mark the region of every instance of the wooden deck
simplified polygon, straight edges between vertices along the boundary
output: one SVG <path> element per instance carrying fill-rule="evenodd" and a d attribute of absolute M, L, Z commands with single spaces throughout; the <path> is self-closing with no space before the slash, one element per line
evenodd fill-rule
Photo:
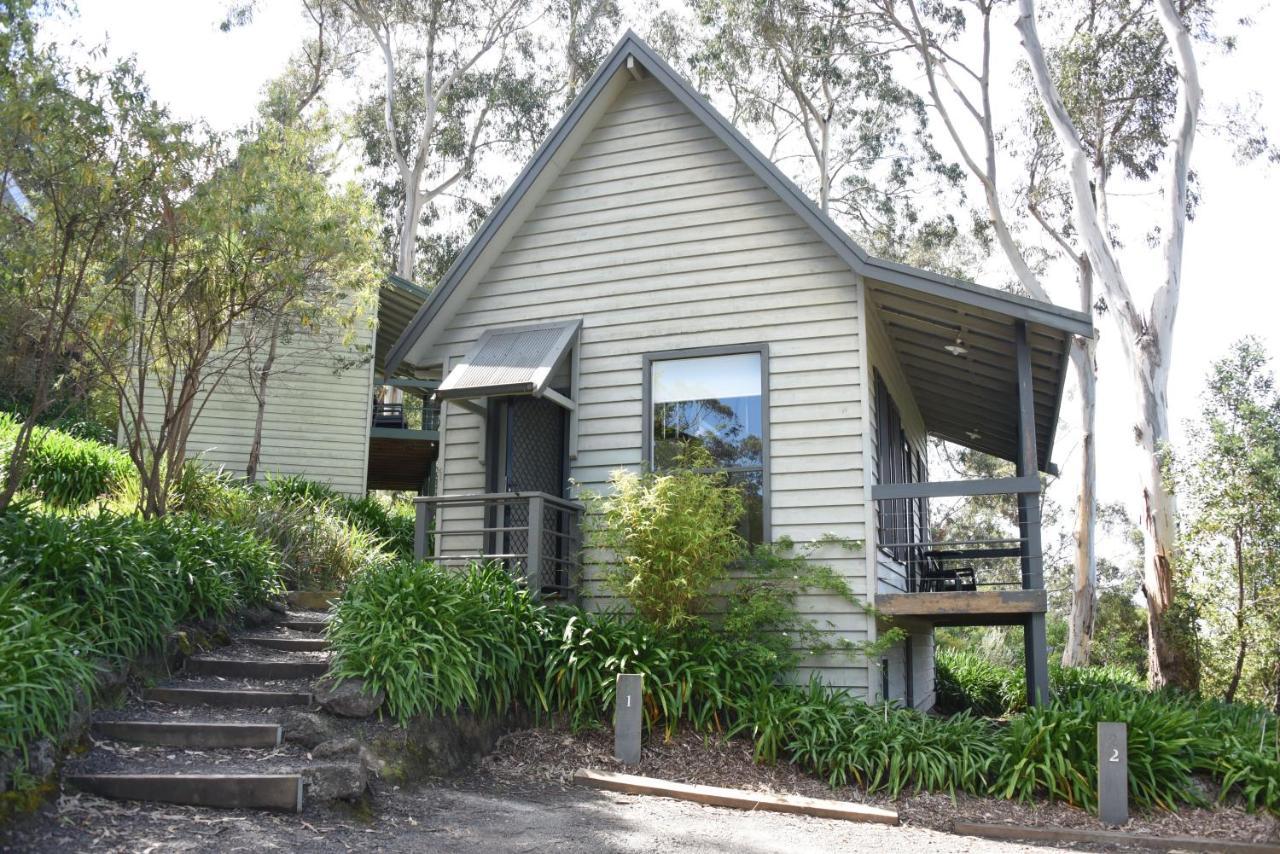
<path fill-rule="evenodd" d="M 1047 602 L 1045 590 L 1000 590 L 996 591 L 974 591 L 880 594 L 876 596 L 875 607 L 879 615 L 888 619 L 905 619 L 940 626 L 987 625 L 1022 625 L 1030 615 L 1046 613 Z"/>

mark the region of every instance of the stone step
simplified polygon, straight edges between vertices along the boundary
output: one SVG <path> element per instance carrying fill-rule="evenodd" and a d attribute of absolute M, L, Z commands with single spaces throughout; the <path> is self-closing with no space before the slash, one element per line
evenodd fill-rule
<path fill-rule="evenodd" d="M 329 641 L 325 638 L 269 636 L 246 636 L 241 639 L 261 647 L 271 649 L 287 651 L 325 651 L 329 649 Z"/>
<path fill-rule="evenodd" d="M 303 679 L 322 676 L 328 671 L 328 663 L 324 661 L 309 661 L 305 660 L 289 661 L 230 659 L 194 657 L 185 661 L 184 670 L 188 673 L 205 676 L 215 676 L 231 678 L 282 679 Z"/>
<path fill-rule="evenodd" d="M 112 799 L 162 802 L 210 807 L 262 809 L 301 812 L 303 800 L 303 778 L 297 774 L 144 774 L 106 773 L 67 776 L 65 782 L 78 789 Z"/>
<path fill-rule="evenodd" d="M 282 727 L 278 724 L 267 724 L 228 722 L 113 720 L 93 722 L 92 731 L 97 738 L 143 744 L 188 748 L 218 749 L 223 748 L 276 748 L 282 742 Z"/>
<path fill-rule="evenodd" d="M 295 618 L 291 617 L 284 620 L 279 623 L 281 627 L 297 631 L 316 633 L 321 633 L 327 630 L 329 623 L 328 619 L 302 618 Z"/>
<path fill-rule="evenodd" d="M 267 690 L 165 687 L 158 687 L 145 690 L 144 699 L 178 705 L 206 705 L 224 707 L 257 708 L 271 708 L 289 706 L 310 706 L 314 700 L 311 693 Z"/>

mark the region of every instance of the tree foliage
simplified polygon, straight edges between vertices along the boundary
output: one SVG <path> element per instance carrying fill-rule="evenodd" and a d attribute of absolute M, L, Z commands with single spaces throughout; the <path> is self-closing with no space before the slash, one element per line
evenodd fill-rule
<path fill-rule="evenodd" d="M 1240 698 L 1280 705 L 1280 398 L 1265 350 L 1257 339 L 1245 338 L 1235 343 L 1227 355 L 1214 364 L 1207 379 L 1201 418 L 1189 426 L 1187 448 L 1179 456 L 1175 476 L 1182 504 L 1182 551 L 1187 561 L 1200 629 L 1203 688 L 1229 702 Z"/>

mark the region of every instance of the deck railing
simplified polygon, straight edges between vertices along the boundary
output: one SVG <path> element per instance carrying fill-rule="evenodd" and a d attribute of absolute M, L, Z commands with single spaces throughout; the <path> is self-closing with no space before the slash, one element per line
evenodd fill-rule
<path fill-rule="evenodd" d="M 473 563 L 497 563 L 515 578 L 523 579 L 534 596 L 574 597 L 580 564 L 582 504 L 540 492 L 517 492 L 416 497 L 415 556 L 445 565 L 464 566 Z"/>
<path fill-rule="evenodd" d="M 1038 477 L 1017 477 L 982 480 L 882 485 L 873 486 L 872 496 L 880 520 L 876 571 L 883 586 L 909 593 L 927 593 L 989 589 L 1043 589 Z M 1018 520 L 1016 529 L 982 538 L 934 540 L 929 538 L 929 519 L 939 520 L 939 509 L 956 509 L 961 502 L 981 496 L 987 501 L 997 496 L 1013 501 Z M 946 526 L 935 522 L 935 528 Z"/>
<path fill-rule="evenodd" d="M 411 429 L 410 419 L 403 403 L 383 403 L 375 402 L 373 406 L 372 427 L 398 429 Z M 412 429 L 429 431 L 439 430 L 440 408 L 439 403 L 424 398 L 421 409 L 421 426 L 412 426 Z"/>

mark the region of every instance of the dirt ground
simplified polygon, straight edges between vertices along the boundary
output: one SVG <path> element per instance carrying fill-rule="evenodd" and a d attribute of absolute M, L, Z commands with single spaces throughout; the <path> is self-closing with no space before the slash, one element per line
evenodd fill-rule
<path fill-rule="evenodd" d="M 536 729 L 513 733 L 473 772 L 456 780 L 401 787 L 377 781 L 362 804 L 309 804 L 302 816 L 114 802 L 69 791 L 37 813 L 0 829 L 0 851 L 66 853 L 75 851 L 130 852 L 345 851 L 481 851 L 630 852 L 710 851 L 741 852 L 900 850 L 931 854 L 971 851 L 1012 852 L 1046 851 L 1050 848 L 961 837 L 945 832 L 953 820 L 966 820 L 1097 828 L 1095 818 L 1059 804 L 1028 807 L 994 800 L 936 795 L 906 796 L 895 803 L 848 788 L 836 790 L 787 766 L 765 767 L 752 763 L 748 745 L 686 734 L 647 745 L 642 766 L 627 771 L 678 780 L 846 799 L 898 808 L 904 825 L 896 828 L 768 813 L 748 813 L 653 797 L 621 795 L 580 788 L 567 782 L 576 767 L 613 768 L 611 733 L 572 735 L 562 730 Z M 1270 841 L 1280 839 L 1274 819 L 1229 809 L 1138 817 L 1128 831 Z"/>
<path fill-rule="evenodd" d="M 113 852 L 259 852 L 263 851 L 514 852 L 689 852 L 880 851 L 909 849 L 920 854 L 946 854 L 978 850 L 1005 853 L 1049 850 L 1030 846 L 974 840 L 923 828 L 868 825 L 767 813 L 747 813 L 658 798 L 618 795 L 533 781 L 518 789 L 497 781 L 475 778 L 452 785 L 377 790 L 369 811 L 340 805 L 309 808 L 300 816 L 112 802 L 85 795 L 66 795 L 42 813 L 0 832 L 0 851 L 67 854 L 74 851 Z"/>

